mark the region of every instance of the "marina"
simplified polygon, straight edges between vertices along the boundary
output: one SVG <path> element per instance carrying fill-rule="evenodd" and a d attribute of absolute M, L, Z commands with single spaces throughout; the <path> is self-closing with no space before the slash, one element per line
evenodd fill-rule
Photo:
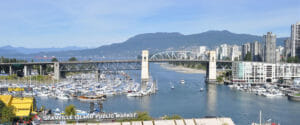
<path fill-rule="evenodd" d="M 104 101 L 108 96 L 121 95 L 127 95 L 128 97 L 147 96 L 153 94 L 158 90 L 156 85 L 156 81 L 151 80 L 146 83 L 146 89 L 141 91 L 141 84 L 132 79 L 123 71 L 120 71 L 112 75 L 113 74 L 104 73 L 100 75 L 100 81 L 96 81 L 93 73 L 84 73 L 74 74 L 66 77 L 66 79 L 58 83 L 48 84 L 42 84 L 20 83 L 2 83 L 0 88 L 27 88 L 26 90 L 18 92 L 14 91 L 2 91 L 2 94 L 7 95 L 7 94 L 11 95 L 20 96 L 34 96 L 44 98 L 54 98 L 60 100 L 77 99 L 81 101 Z"/>

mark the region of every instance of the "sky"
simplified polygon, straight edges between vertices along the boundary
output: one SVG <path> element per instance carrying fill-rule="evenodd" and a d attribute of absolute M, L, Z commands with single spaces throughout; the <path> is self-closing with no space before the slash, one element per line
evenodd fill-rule
<path fill-rule="evenodd" d="M 74 46 L 87 47 L 91 48 L 109 44 L 122 42 L 135 35 L 143 33 L 164 32 L 179 32 L 183 34 L 192 34 L 204 32 L 210 30 L 228 30 L 235 33 L 244 33 L 256 35 L 262 35 L 270 31 L 274 33 L 279 37 L 286 37 L 290 36 L 290 25 L 300 21 L 300 0 L 0 0 L 0 46 L 9 45 L 19 47 L 35 48 L 58 47 Z"/>

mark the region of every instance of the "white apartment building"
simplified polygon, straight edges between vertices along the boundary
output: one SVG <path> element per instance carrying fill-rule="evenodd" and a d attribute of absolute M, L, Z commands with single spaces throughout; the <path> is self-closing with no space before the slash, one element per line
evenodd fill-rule
<path fill-rule="evenodd" d="M 200 46 L 199 49 L 199 55 L 201 55 L 205 54 L 205 53 L 207 49 L 207 47 L 205 46 Z"/>
<path fill-rule="evenodd" d="M 270 83 L 277 82 L 280 78 L 285 79 L 300 78 L 300 64 L 292 63 L 274 63 L 254 62 L 233 62 L 232 65 L 232 82 L 235 83 L 242 83 L 249 84 L 247 83 L 256 84 Z"/>
<path fill-rule="evenodd" d="M 220 59 L 223 60 L 227 58 L 228 56 L 229 58 L 228 49 L 228 45 L 226 44 L 222 44 L 221 46 L 220 44 L 220 49 L 219 53 L 220 55 Z"/>
<path fill-rule="evenodd" d="M 241 60 L 239 58 L 241 54 L 241 52 L 238 45 L 235 45 L 231 46 L 230 50 L 231 48 L 230 55 L 231 61 L 235 61 L 236 58 L 238 60 L 236 61 Z"/>

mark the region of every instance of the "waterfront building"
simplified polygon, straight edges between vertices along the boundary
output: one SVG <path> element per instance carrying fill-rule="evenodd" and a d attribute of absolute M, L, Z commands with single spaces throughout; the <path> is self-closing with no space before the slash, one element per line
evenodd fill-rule
<path fill-rule="evenodd" d="M 232 82 L 235 83 L 246 83 L 256 84 L 271 83 L 278 82 L 279 79 L 285 79 L 300 78 L 300 64 L 292 63 L 274 63 L 254 62 L 233 62 L 232 65 Z"/>
<path fill-rule="evenodd" d="M 240 49 L 239 51 L 239 46 L 238 45 L 235 45 L 231 46 L 230 56 L 231 60 L 232 61 L 238 61 L 241 54 Z"/>
<path fill-rule="evenodd" d="M 242 45 L 242 58 L 244 59 L 247 53 L 251 51 L 251 46 L 249 42 Z"/>
<path fill-rule="evenodd" d="M 276 56 L 276 35 L 274 34 L 271 33 L 273 32 L 268 32 L 266 36 L 265 34 L 263 37 L 265 47 L 264 45 L 264 62 L 271 63 L 275 63 L 276 61 L 275 54 Z"/>
<path fill-rule="evenodd" d="M 257 41 L 253 42 L 252 42 L 250 46 L 251 54 L 253 62 L 254 61 L 261 61 L 262 59 L 261 58 L 262 54 L 261 47 L 261 43 L 260 43 Z"/>
<path fill-rule="evenodd" d="M 297 24 L 292 24 L 291 29 L 291 40 L 290 45 L 291 43 L 290 47 L 291 45 L 291 57 L 296 57 L 297 55 L 299 59 L 300 57 L 300 22 L 295 23 Z"/>
<path fill-rule="evenodd" d="M 27 117 L 34 111 L 35 107 L 34 102 L 35 104 L 33 97 L 14 97 L 11 95 L 0 95 L 0 100 L 3 101 L 6 106 L 12 106 L 14 107 L 14 111 L 17 117 Z"/>

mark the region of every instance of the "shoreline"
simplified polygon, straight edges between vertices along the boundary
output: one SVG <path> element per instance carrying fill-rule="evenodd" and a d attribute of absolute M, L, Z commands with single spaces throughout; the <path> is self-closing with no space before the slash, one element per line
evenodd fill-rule
<path fill-rule="evenodd" d="M 195 69 L 189 68 L 182 66 L 176 66 L 171 64 L 165 63 L 160 63 L 159 65 L 163 68 L 168 70 L 172 70 L 176 72 L 188 74 L 205 74 L 206 72 L 205 70 L 201 69 Z"/>

